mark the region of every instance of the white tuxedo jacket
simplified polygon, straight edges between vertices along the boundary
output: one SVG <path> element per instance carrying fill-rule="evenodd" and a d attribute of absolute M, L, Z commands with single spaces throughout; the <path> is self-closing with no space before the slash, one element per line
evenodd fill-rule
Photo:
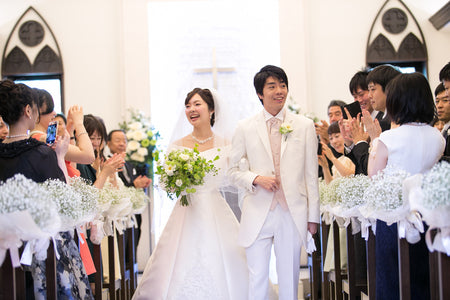
<path fill-rule="evenodd" d="M 256 176 L 274 176 L 275 172 L 269 138 L 263 112 L 239 122 L 232 143 L 230 167 L 228 173 L 235 184 L 245 189 L 242 207 L 242 212 L 238 241 L 241 246 L 248 247 L 255 241 L 263 225 L 270 208 L 274 194 L 258 186 L 254 186 L 253 182 Z M 319 205 L 317 148 L 318 144 L 313 121 L 305 117 L 286 112 L 284 123 L 289 123 L 293 129 L 287 136 L 283 135 L 281 139 L 280 168 L 281 180 L 288 207 L 304 245 L 306 245 L 307 227 L 307 222 L 319 223 L 320 218 Z"/>

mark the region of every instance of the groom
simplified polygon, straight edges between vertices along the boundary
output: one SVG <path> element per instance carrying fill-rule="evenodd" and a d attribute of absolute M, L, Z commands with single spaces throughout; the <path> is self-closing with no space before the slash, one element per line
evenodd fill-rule
<path fill-rule="evenodd" d="M 236 130 L 232 143 L 230 175 L 235 183 L 241 187 L 245 188 L 239 236 L 239 244 L 245 247 L 249 272 L 249 299 L 255 300 L 268 299 L 269 264 L 272 242 L 274 246 L 277 264 L 276 266 L 279 284 L 279 299 L 297 299 L 301 246 L 306 245 L 308 229 L 313 235 L 317 230 L 319 219 L 318 171 L 317 153 L 317 139 L 313 121 L 305 117 L 289 113 L 284 107 L 288 91 L 288 79 L 283 69 L 269 65 L 262 68 L 254 77 L 254 85 L 258 96 L 264 107 L 263 111 L 254 116 L 240 122 Z M 280 133 L 280 126 L 285 129 L 285 134 Z"/>

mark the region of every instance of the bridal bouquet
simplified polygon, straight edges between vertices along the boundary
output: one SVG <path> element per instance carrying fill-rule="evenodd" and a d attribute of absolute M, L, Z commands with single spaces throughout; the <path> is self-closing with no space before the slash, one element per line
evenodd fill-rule
<path fill-rule="evenodd" d="M 158 164 L 156 174 L 160 175 L 160 179 L 161 187 L 166 191 L 168 196 L 172 198 L 181 196 L 180 203 L 184 206 L 189 206 L 187 195 L 197 192 L 194 186 L 196 186 L 204 184 L 204 178 L 207 173 L 211 173 L 215 176 L 218 172 L 212 160 L 207 160 L 200 156 L 198 149 L 195 146 L 194 149 L 175 150 L 165 155 L 165 162 L 158 161 Z M 215 156 L 214 161 L 218 160 L 220 156 Z"/>

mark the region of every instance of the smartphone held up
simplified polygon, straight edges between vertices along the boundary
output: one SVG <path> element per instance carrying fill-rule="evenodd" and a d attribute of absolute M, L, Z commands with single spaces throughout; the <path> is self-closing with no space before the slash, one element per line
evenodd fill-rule
<path fill-rule="evenodd" d="M 51 122 L 50 122 L 47 129 L 47 133 L 46 144 L 50 146 L 54 145 L 55 141 L 56 143 L 57 129 L 57 124 L 59 124 L 55 121 Z"/>

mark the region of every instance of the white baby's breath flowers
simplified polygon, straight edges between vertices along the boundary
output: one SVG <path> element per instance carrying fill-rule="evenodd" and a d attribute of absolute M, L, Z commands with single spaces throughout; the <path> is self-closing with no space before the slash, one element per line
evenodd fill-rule
<path fill-rule="evenodd" d="M 388 166 L 376 175 L 372 177 L 372 181 L 364 193 L 364 201 L 368 207 L 370 207 L 375 210 L 385 211 L 394 210 L 402 206 L 403 205 L 402 190 L 402 186 L 403 180 L 409 176 L 407 172 L 394 166 Z"/>
<path fill-rule="evenodd" d="M 57 207 L 54 201 L 52 201 L 51 194 L 47 190 L 37 183 L 21 174 L 16 174 L 15 176 L 0 184 L 0 214 L 10 213 L 17 211 L 28 211 L 32 217 L 34 221 L 42 230 L 47 231 L 47 229 L 53 231 L 56 223 L 59 228 L 59 220 L 60 220 Z"/>
<path fill-rule="evenodd" d="M 96 213 L 97 207 L 97 194 L 93 188 L 86 181 L 79 177 L 75 177 L 71 179 L 73 186 L 67 184 L 58 180 L 48 180 L 42 184 L 51 194 L 58 207 L 62 222 L 62 226 L 61 230 L 70 230 L 87 222 L 92 220 Z"/>
<path fill-rule="evenodd" d="M 345 177 L 341 179 L 339 186 L 336 188 L 336 192 L 341 200 L 341 207 L 349 209 L 364 203 L 363 197 L 365 190 L 369 187 L 370 183 L 370 178 L 364 175 L 357 175 L 355 176 Z"/>
<path fill-rule="evenodd" d="M 326 191 L 325 199 L 327 204 L 334 205 L 339 204 L 341 201 L 340 195 L 338 195 L 337 190 L 337 189 L 344 178 L 340 177 L 332 180 L 328 185 Z"/>
<path fill-rule="evenodd" d="M 441 207 L 450 205 L 450 164 L 444 161 L 435 165 L 428 173 L 424 175 L 422 183 L 422 188 L 424 197 L 423 202 L 424 206 L 429 209 L 435 209 Z"/>
<path fill-rule="evenodd" d="M 129 197 L 132 203 L 133 207 L 133 213 L 138 213 L 142 212 L 142 209 L 145 208 L 150 199 L 146 194 L 143 189 L 137 189 L 133 187 L 125 187 L 129 193 L 130 197 Z"/>

